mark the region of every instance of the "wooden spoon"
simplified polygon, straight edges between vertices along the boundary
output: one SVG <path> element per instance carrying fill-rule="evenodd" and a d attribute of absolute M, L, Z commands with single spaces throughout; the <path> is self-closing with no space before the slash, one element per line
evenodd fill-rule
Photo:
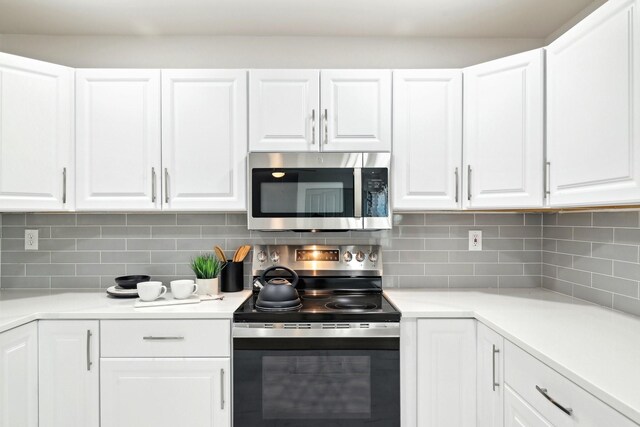
<path fill-rule="evenodd" d="M 226 263 L 227 261 L 226 256 L 223 250 L 220 246 L 214 246 L 214 250 L 217 257 L 221 262 Z"/>
<path fill-rule="evenodd" d="M 237 257 L 233 260 L 236 262 L 243 262 L 246 257 L 250 251 L 252 246 L 248 245 L 244 245 L 239 248 L 237 252 Z"/>

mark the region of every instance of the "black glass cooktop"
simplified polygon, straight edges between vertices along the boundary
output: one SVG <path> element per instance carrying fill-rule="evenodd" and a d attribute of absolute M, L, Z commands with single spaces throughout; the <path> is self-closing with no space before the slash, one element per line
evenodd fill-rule
<path fill-rule="evenodd" d="M 364 292 L 360 293 L 346 292 L 326 292 L 304 291 L 299 293 L 302 300 L 302 306 L 299 310 L 278 312 L 270 311 L 262 311 L 254 306 L 257 298 L 256 292 L 242 304 L 234 313 L 234 322 L 269 322 L 273 323 L 300 322 L 399 322 L 400 314 L 387 300 L 381 292 Z"/>

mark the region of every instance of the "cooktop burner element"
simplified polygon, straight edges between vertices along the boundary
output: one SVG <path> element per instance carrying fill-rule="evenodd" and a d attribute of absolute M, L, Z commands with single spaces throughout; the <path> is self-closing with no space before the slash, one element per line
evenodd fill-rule
<path fill-rule="evenodd" d="M 399 322 L 400 314 L 385 298 L 382 291 L 382 254 L 379 246 L 371 245 L 356 246 L 352 245 L 331 246 L 311 245 L 298 246 L 288 245 L 255 245 L 253 252 L 253 262 L 252 269 L 254 280 L 253 294 L 234 314 L 234 322 L 287 323 L 330 322 Z M 302 302 L 301 306 L 284 309 L 267 309 L 255 306 L 265 281 L 259 279 L 266 269 L 265 279 L 279 277 L 283 272 L 270 268 L 276 265 L 285 266 L 295 271 L 299 277 L 296 287 Z"/>

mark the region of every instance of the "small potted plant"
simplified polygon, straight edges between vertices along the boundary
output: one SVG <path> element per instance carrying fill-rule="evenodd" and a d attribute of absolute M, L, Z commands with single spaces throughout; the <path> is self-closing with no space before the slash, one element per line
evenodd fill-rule
<path fill-rule="evenodd" d="M 190 266 L 196 276 L 196 282 L 198 286 L 198 291 L 196 292 L 200 295 L 206 295 L 208 294 L 215 295 L 219 294 L 219 275 L 225 264 L 218 260 L 218 259 L 213 253 L 205 253 L 191 259 Z"/>

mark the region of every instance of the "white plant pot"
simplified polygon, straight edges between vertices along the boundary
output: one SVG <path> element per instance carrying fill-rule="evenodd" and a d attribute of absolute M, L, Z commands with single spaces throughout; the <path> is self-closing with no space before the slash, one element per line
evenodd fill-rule
<path fill-rule="evenodd" d="M 220 292 L 219 285 L 219 281 L 218 277 L 213 279 L 195 279 L 198 286 L 197 295 L 208 295 L 206 294 L 214 295 L 218 295 Z"/>

